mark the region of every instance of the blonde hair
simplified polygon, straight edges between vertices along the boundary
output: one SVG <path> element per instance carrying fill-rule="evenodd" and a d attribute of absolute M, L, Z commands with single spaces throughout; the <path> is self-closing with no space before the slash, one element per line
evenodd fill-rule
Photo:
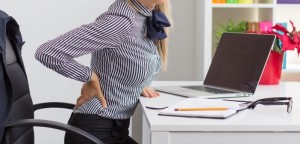
<path fill-rule="evenodd" d="M 157 46 L 158 51 L 162 61 L 164 70 L 168 69 L 167 68 L 168 50 L 168 45 L 169 41 L 168 37 L 162 40 L 156 40 L 156 42 L 155 42 Z M 172 27 L 173 23 L 173 21 L 171 11 L 171 5 L 169 0 L 166 0 L 166 2 L 158 5 L 156 5 L 155 9 L 159 11 L 164 13 L 168 19 Z M 170 30 L 171 27 L 165 27 L 164 29 L 167 35 L 168 36 L 169 36 Z M 137 11 L 137 9 L 133 4 L 131 0 L 127 0 L 129 4 L 131 4 Z"/>
<path fill-rule="evenodd" d="M 163 67 L 165 71 L 167 68 L 168 49 L 169 37 L 166 38 L 162 40 L 157 40 L 157 42 L 156 42 L 159 53 L 163 63 Z M 171 13 L 171 8 L 170 1 L 168 0 L 164 3 L 160 4 L 156 6 L 156 9 L 164 13 L 168 19 L 172 27 L 173 24 L 173 21 Z M 164 28 L 167 35 L 168 36 L 169 36 L 170 31 L 170 27 L 165 27 L 167 28 Z"/>

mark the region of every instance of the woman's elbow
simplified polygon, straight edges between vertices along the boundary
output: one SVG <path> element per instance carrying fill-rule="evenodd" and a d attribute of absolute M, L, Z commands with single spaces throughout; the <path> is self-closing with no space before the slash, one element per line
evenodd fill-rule
<path fill-rule="evenodd" d="M 37 51 L 36 51 L 34 56 L 36 60 L 41 61 L 42 57 L 41 59 L 41 52 Z"/>
<path fill-rule="evenodd" d="M 45 53 L 42 49 L 42 47 L 39 47 L 36 51 L 34 55 L 35 59 L 41 62 L 42 64 L 44 60 L 45 62 L 46 57 Z"/>

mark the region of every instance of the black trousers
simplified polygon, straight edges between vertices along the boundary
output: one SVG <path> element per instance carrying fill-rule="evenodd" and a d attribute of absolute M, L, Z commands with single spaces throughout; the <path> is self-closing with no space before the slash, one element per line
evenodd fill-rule
<path fill-rule="evenodd" d="M 98 138 L 102 141 L 107 144 L 138 144 L 138 143 L 128 136 L 129 132 L 128 130 L 130 122 L 130 119 L 120 120 L 106 119 L 94 114 L 86 114 L 72 113 L 72 114 L 69 120 L 68 124 L 79 128 L 93 135 Z M 69 132 L 66 132 L 65 137 L 65 144 L 94 144 L 85 138 Z"/>

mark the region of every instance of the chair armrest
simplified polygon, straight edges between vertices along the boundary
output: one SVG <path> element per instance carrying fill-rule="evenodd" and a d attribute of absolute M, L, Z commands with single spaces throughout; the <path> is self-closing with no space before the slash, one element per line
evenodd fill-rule
<path fill-rule="evenodd" d="M 34 111 L 41 109 L 48 108 L 60 108 L 71 109 L 71 110 L 76 106 L 73 104 L 68 103 L 56 102 L 49 102 L 45 103 L 41 103 L 33 105 L 34 109 Z"/>
<path fill-rule="evenodd" d="M 5 127 L 6 130 L 8 130 L 12 128 L 19 127 L 26 127 L 35 126 L 52 128 L 56 129 L 70 132 L 78 134 L 84 137 L 97 144 L 104 144 L 104 143 L 94 136 L 85 131 L 82 130 L 73 126 L 58 122 L 51 121 L 47 120 L 29 119 L 22 119 L 24 120 L 19 120 L 8 122 L 7 123 Z"/>

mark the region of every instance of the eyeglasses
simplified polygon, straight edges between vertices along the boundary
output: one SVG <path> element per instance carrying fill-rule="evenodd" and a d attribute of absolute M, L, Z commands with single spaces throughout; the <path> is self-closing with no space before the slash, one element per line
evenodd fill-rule
<path fill-rule="evenodd" d="M 289 114 L 292 110 L 292 108 L 293 102 L 292 97 L 276 97 L 272 98 L 265 98 L 257 100 L 253 102 L 248 103 L 248 104 L 246 102 L 246 105 L 248 105 L 245 109 L 254 109 L 258 104 L 267 105 L 287 105 L 287 111 Z M 243 110 L 244 110 L 244 109 L 240 109 Z"/>

